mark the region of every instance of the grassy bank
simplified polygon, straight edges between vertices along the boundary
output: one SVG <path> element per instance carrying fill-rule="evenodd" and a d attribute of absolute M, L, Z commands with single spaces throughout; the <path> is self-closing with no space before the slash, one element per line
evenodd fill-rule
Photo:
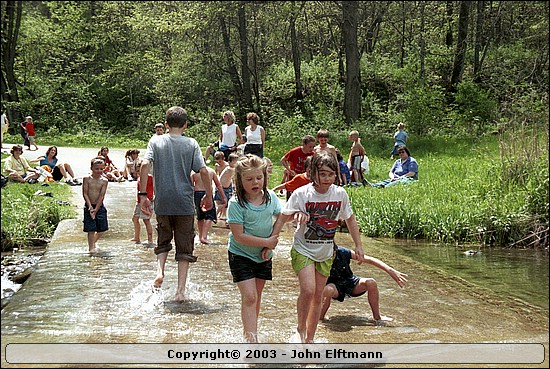
<path fill-rule="evenodd" d="M 349 188 L 348 192 L 362 233 L 366 236 L 421 239 L 444 243 L 473 243 L 504 246 L 531 247 L 548 247 L 548 129 L 534 133 L 518 130 L 507 134 L 465 138 L 423 138 L 411 137 L 409 144 L 411 154 L 419 163 L 419 181 L 406 185 L 399 185 L 384 189 L 372 188 Z M 34 185 L 12 186 L 2 190 L 2 230 L 15 241 L 53 232 L 58 221 L 66 217 L 65 208 L 56 206 L 49 198 L 36 199 L 32 194 L 39 188 Z M 391 143 L 387 137 L 362 138 L 370 160 L 370 171 L 366 177 L 372 182 L 386 178 L 393 163 L 389 158 Z M 270 189 L 278 184 L 283 174 L 279 159 L 289 149 L 297 145 L 273 140 L 267 143 L 265 153 L 274 162 L 274 172 L 270 179 Z M 347 157 L 350 145 L 344 133 L 336 133 L 331 140 Z M 146 143 L 130 140 L 119 146 L 124 148 L 145 147 Z M 52 187 L 56 198 L 69 197 L 61 185 L 60 188 Z M 32 217 L 38 213 L 49 214 L 47 223 Z M 61 146 L 66 143 L 47 138 L 43 140 Z M 117 141 L 110 141 L 112 147 L 118 147 Z M 100 137 L 93 137 L 101 142 L 108 142 Z"/>

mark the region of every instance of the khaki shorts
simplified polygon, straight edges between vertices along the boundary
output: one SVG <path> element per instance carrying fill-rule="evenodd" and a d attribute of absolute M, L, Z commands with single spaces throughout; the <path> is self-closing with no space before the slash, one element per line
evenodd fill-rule
<path fill-rule="evenodd" d="M 138 216 L 140 220 L 141 219 L 151 219 L 152 214 L 150 215 L 145 215 L 141 210 L 141 203 L 136 203 L 135 210 L 134 208 L 133 216 Z M 151 208 L 153 211 L 153 202 L 151 202 Z"/>
<path fill-rule="evenodd" d="M 197 257 L 193 255 L 194 249 L 194 239 L 195 235 L 194 228 L 194 215 L 160 215 L 156 214 L 158 239 L 157 240 L 157 245 L 154 249 L 154 253 L 157 255 L 161 253 L 169 252 L 172 248 L 171 242 L 174 238 L 176 249 L 175 260 L 180 261 L 197 262 Z"/>
<path fill-rule="evenodd" d="M 333 260 L 333 258 L 330 258 L 322 262 L 317 262 L 301 254 L 292 247 L 291 252 L 291 263 L 294 270 L 297 276 L 302 269 L 311 264 L 315 264 L 315 269 L 322 275 L 329 278 Z"/>

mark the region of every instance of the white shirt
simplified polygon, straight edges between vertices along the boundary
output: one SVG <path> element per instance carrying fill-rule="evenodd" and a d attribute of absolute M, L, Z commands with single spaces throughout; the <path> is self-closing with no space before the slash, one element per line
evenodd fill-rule
<path fill-rule="evenodd" d="M 255 130 L 251 130 L 251 126 L 247 126 L 246 129 L 247 140 L 247 144 L 262 144 L 261 129 L 263 129 L 261 125 L 257 125 Z"/>

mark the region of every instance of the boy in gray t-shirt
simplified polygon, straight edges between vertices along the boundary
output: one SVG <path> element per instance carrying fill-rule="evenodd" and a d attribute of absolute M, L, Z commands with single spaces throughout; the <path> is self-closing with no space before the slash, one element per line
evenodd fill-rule
<path fill-rule="evenodd" d="M 140 172 L 141 188 L 146 188 L 146 182 L 150 164 L 154 163 L 154 171 L 153 176 L 155 192 L 154 205 L 156 215 L 158 236 L 157 245 L 154 250 L 158 260 L 158 273 L 153 283 L 153 287 L 160 288 L 163 282 L 165 265 L 169 251 L 172 249 L 171 242 L 173 238 L 176 246 L 175 258 L 178 263 L 178 285 L 175 296 L 175 301 L 182 301 L 184 297 L 189 262 L 194 262 L 198 259 L 193 255 L 194 247 L 194 204 L 193 197 L 194 191 L 190 176 L 192 171 L 199 173 L 204 183 L 209 183 L 210 179 L 200 148 L 195 139 L 183 136 L 183 132 L 187 126 L 187 113 L 183 108 L 176 106 L 169 109 L 166 113 L 166 122 L 170 128 L 169 134 L 161 135 L 154 135 L 149 141 Z M 210 186 L 205 186 L 206 193 L 202 201 L 203 210 L 206 211 L 212 208 L 212 190 Z M 142 211 L 146 214 L 151 214 L 152 210 L 146 193 L 140 193 Z"/>

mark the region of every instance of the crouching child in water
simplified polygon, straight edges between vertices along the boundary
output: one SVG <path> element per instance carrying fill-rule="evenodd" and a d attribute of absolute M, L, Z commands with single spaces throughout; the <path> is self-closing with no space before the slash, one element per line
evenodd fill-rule
<path fill-rule="evenodd" d="M 90 256 L 101 252 L 97 246 L 97 242 L 108 228 L 107 211 L 103 204 L 108 184 L 108 180 L 103 175 L 105 167 L 105 162 L 103 158 L 98 157 L 91 160 L 91 175 L 83 178 L 82 192 L 85 201 L 84 212 L 84 232 L 88 232 L 88 243 Z"/>
<path fill-rule="evenodd" d="M 339 246 L 335 246 L 334 257 L 329 277 L 323 292 L 323 303 L 320 315 L 320 320 L 325 320 L 326 313 L 330 306 L 332 299 L 343 302 L 346 297 L 357 297 L 363 295 L 366 291 L 368 294 L 368 300 L 373 314 L 373 318 L 377 326 L 393 320 L 392 318 L 380 315 L 379 300 L 379 293 L 376 280 L 372 278 L 361 278 L 354 275 L 350 267 L 350 263 L 351 259 L 375 266 L 389 274 L 401 288 L 405 287 L 407 274 L 401 273 L 380 260 L 376 258 L 368 256 L 360 257 L 352 250 Z"/>

